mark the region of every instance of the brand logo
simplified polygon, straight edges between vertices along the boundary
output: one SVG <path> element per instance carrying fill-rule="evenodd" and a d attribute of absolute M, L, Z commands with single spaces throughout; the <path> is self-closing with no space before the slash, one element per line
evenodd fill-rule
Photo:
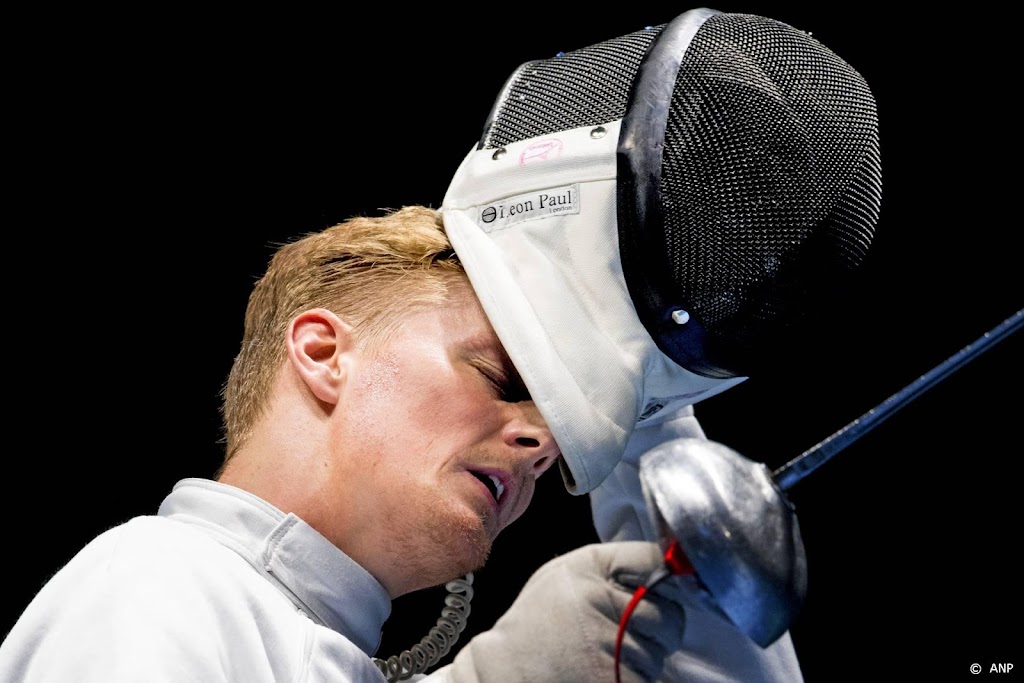
<path fill-rule="evenodd" d="M 580 210 L 579 185 L 573 184 L 519 195 L 486 205 L 480 209 L 479 223 L 485 232 L 503 229 L 524 221 L 562 214 L 578 214 Z"/>

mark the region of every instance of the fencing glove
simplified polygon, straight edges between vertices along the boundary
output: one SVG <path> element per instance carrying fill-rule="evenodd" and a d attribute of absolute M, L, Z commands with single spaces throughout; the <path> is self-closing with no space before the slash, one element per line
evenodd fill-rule
<path fill-rule="evenodd" d="M 663 554 L 656 543 L 641 541 L 589 544 L 548 562 L 534 573 L 510 608 L 491 629 L 474 637 L 460 650 L 452 663 L 429 676 L 427 680 L 461 683 L 590 683 L 615 680 L 614 651 L 619 622 L 634 593 L 663 562 Z M 656 585 L 638 604 L 629 619 L 622 643 L 620 672 L 622 683 L 661 681 L 666 658 L 681 646 L 686 618 L 682 605 L 683 579 L 672 577 Z"/>

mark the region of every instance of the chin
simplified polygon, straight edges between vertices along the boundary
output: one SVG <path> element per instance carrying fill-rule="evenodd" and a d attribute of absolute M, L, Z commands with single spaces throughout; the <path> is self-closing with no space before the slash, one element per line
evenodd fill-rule
<path fill-rule="evenodd" d="M 398 552 L 393 561 L 404 567 L 408 583 L 406 592 L 438 586 L 484 567 L 491 551 L 492 539 L 485 520 L 473 511 L 449 501 L 439 503 L 435 499 L 435 505 L 420 511 L 416 524 L 402 525 L 402 529 L 396 531 L 388 545 Z"/>
<path fill-rule="evenodd" d="M 432 535 L 433 546 L 439 549 L 444 548 L 436 555 L 439 560 L 437 569 L 446 576 L 438 583 L 446 582 L 482 568 L 488 559 L 492 545 L 490 534 L 480 518 L 474 515 L 462 515 L 450 520 L 447 524 L 434 526 Z"/>

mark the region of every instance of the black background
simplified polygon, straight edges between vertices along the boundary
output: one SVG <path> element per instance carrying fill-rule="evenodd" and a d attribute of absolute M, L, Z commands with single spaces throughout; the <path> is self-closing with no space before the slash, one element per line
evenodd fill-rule
<path fill-rule="evenodd" d="M 176 479 L 212 475 L 220 461 L 218 393 L 237 348 L 248 291 L 277 243 L 350 217 L 407 204 L 439 205 L 452 173 L 476 140 L 495 96 L 515 66 L 668 21 L 691 6 L 466 7 L 467 11 L 401 10 L 383 3 L 354 15 L 295 11 L 27 16 L 14 26 L 27 45 L 9 65 L 10 210 L 8 228 L 10 435 L 5 483 L 7 585 L 1 626 L 5 633 L 42 583 L 94 535 L 133 516 L 153 512 Z M 813 8 L 774 3 L 721 3 L 715 9 L 768 15 L 809 31 L 865 75 L 878 100 L 884 175 L 883 211 L 874 246 L 856 290 L 826 315 L 817 331 L 774 369 L 696 407 L 708 436 L 775 468 L 873 407 L 1024 307 L 1020 271 L 1017 173 L 1019 111 L 1014 108 L 1018 40 L 1001 14 L 914 12 L 867 5 Z M 1022 334 L 1014 335 L 924 395 L 792 490 L 809 559 L 809 596 L 791 630 L 808 682 L 903 676 L 966 679 L 969 664 L 1024 663 L 1019 644 L 1021 599 L 1019 441 Z M 536 566 L 595 537 L 586 498 L 571 497 L 551 474 L 543 478 L 533 507 L 497 542 L 490 564 L 477 574 L 472 617 L 462 642 L 492 624 Z M 390 654 L 415 643 L 437 619 L 442 593 L 429 591 L 397 600 L 380 654 Z"/>

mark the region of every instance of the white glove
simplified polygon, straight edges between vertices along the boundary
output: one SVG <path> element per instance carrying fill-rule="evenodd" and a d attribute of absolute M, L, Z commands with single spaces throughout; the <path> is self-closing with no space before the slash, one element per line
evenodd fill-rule
<path fill-rule="evenodd" d="M 686 632 L 678 649 L 667 661 L 660 681 L 685 681 L 689 683 L 721 683 L 725 680 L 764 683 L 800 683 L 803 679 L 789 633 L 764 650 L 759 647 L 730 622 L 711 596 L 694 577 L 672 579 L 681 589 L 681 599 L 686 611 Z M 677 410 L 668 410 L 635 429 L 628 441 L 623 458 L 609 477 L 590 494 L 594 524 L 600 539 L 606 542 L 620 542 L 641 540 L 662 542 L 645 502 L 639 475 L 639 460 L 645 453 L 663 443 L 682 437 L 706 438 L 691 405 Z"/>
<path fill-rule="evenodd" d="M 614 651 L 619 622 L 636 588 L 644 584 L 652 573 L 663 564 L 663 554 L 655 543 L 633 541 L 590 544 L 548 562 L 533 574 L 509 609 L 491 629 L 476 636 L 459 651 L 452 663 L 427 677 L 426 681 L 451 681 L 455 683 L 612 683 L 615 679 Z M 680 586 L 674 576 L 657 584 L 634 608 L 622 640 L 620 674 L 623 683 L 660 681 L 666 657 L 681 646 L 686 618 L 678 597 Z"/>

